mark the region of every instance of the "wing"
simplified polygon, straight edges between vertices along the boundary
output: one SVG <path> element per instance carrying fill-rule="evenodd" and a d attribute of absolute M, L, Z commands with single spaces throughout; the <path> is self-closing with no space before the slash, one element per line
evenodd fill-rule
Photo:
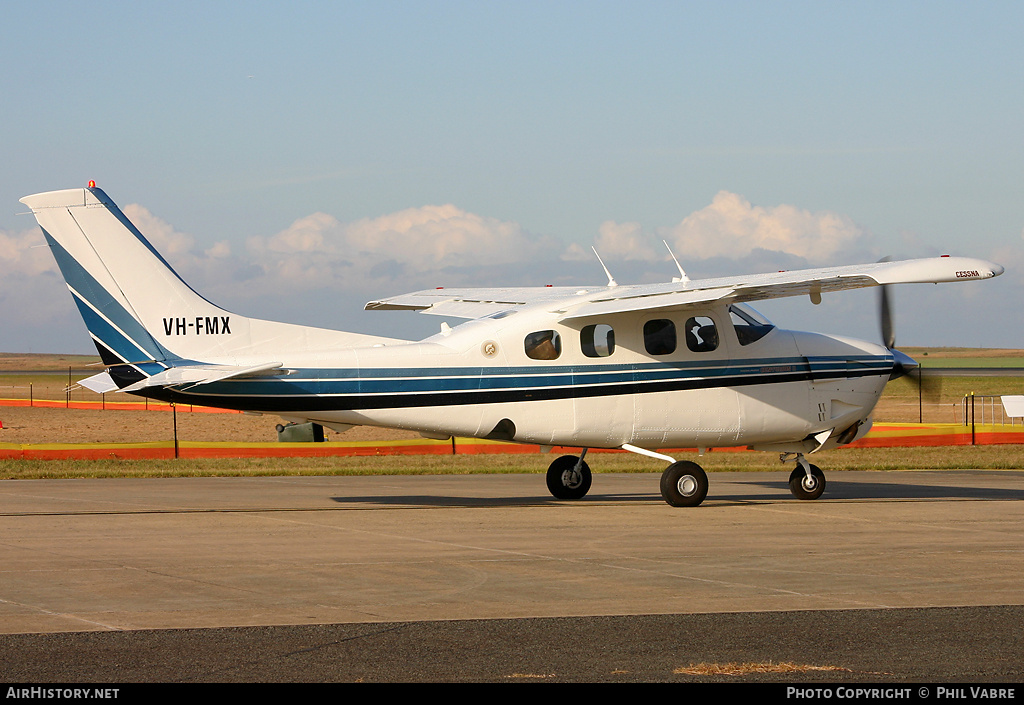
<path fill-rule="evenodd" d="M 471 319 L 480 318 L 500 312 L 538 304 L 556 305 L 560 302 L 601 289 L 603 287 L 547 287 L 467 288 L 441 288 L 425 290 L 369 302 L 364 306 L 365 310 L 412 310 L 424 313 Z"/>
<path fill-rule="evenodd" d="M 805 295 L 816 301 L 824 293 L 883 285 L 909 283 L 933 283 L 978 280 L 991 278 L 1003 273 L 1003 266 L 979 259 L 943 256 L 942 257 L 819 268 L 658 284 L 615 286 L 600 286 L 431 289 L 370 302 L 365 306 L 366 310 L 413 310 L 425 313 L 463 318 L 476 318 L 530 306 L 544 306 L 565 320 L 617 313 L 645 310 L 670 310 L 717 302 L 742 302 Z"/>

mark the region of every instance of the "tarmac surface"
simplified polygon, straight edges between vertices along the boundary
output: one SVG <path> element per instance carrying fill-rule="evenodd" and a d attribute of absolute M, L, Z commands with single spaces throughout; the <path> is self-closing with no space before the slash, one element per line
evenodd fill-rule
<path fill-rule="evenodd" d="M 793 500 L 786 483 L 788 473 L 710 473 L 710 496 L 698 509 L 672 509 L 658 495 L 658 474 L 596 475 L 590 496 L 567 503 L 548 497 L 542 475 L 21 480 L 0 482 L 0 678 L 6 682 L 627 682 L 764 680 L 778 682 L 1019 682 L 1024 674 L 1024 473 L 1020 471 L 832 472 L 822 500 Z M 745 664 L 739 676 L 684 670 L 702 664 Z"/>

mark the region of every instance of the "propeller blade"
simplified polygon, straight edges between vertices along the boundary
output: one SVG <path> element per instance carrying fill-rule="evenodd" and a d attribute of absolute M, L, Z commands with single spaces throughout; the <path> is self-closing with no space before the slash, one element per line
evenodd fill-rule
<path fill-rule="evenodd" d="M 938 402 L 941 395 L 941 379 L 939 375 L 925 373 L 923 369 L 914 359 L 895 348 L 896 343 L 894 318 L 892 310 L 892 298 L 889 285 L 881 285 L 879 295 L 879 314 L 882 340 L 884 345 L 894 355 L 894 366 L 890 376 L 890 381 L 906 376 L 911 383 L 915 386 L 922 401 Z M 883 257 L 880 262 L 890 261 L 891 257 Z"/>
<path fill-rule="evenodd" d="M 895 335 L 891 305 L 891 300 L 888 285 L 882 285 L 880 289 L 879 301 L 880 305 L 880 319 L 882 339 L 884 346 L 891 350 L 895 347 Z"/>
<path fill-rule="evenodd" d="M 895 336 L 890 289 L 890 285 L 881 285 L 879 296 L 879 316 L 881 328 L 882 340 L 885 347 L 891 350 L 895 347 Z M 891 261 L 891 256 L 885 256 L 878 261 L 883 262 Z"/>

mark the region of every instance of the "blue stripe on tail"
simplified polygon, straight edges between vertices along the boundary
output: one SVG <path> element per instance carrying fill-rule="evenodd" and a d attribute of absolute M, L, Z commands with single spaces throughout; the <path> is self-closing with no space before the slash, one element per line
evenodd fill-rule
<path fill-rule="evenodd" d="M 93 337 L 126 362 L 149 360 L 167 360 L 177 357 L 158 344 L 138 320 L 127 310 L 101 285 L 43 228 L 44 234 L 62 274 L 72 292 L 76 304 L 89 331 Z M 160 366 L 156 371 L 164 368 Z"/>

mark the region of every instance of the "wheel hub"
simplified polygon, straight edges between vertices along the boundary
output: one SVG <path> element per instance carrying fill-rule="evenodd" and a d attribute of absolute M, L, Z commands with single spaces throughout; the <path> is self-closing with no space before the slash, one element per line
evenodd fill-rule
<path fill-rule="evenodd" d="M 678 480 L 677 484 L 677 488 L 680 494 L 685 497 L 690 497 L 698 490 L 698 484 L 695 478 L 691 475 L 685 475 Z"/>
<path fill-rule="evenodd" d="M 578 488 L 582 482 L 582 474 L 575 471 L 575 469 L 570 469 L 563 472 L 562 477 L 562 483 L 565 487 L 573 489 Z"/>

